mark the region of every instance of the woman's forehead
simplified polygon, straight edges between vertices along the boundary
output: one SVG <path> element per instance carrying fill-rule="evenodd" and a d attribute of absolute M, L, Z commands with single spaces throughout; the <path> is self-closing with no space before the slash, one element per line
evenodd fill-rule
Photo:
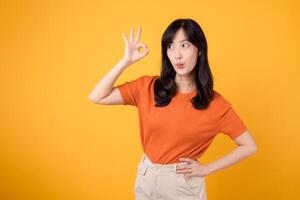
<path fill-rule="evenodd" d="M 186 34 L 182 28 L 181 28 L 177 30 L 174 36 L 173 41 L 173 42 L 177 42 L 180 43 L 185 41 L 189 41 L 186 35 Z"/>

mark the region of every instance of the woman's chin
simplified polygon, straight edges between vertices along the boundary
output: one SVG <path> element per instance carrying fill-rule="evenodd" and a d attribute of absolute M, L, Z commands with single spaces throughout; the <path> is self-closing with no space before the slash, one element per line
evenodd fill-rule
<path fill-rule="evenodd" d="M 190 73 L 184 70 L 175 70 L 175 71 L 177 74 L 182 76 L 187 75 Z"/>

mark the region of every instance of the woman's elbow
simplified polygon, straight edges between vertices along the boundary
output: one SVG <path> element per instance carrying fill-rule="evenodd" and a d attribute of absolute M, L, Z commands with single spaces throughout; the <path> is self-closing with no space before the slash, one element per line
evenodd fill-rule
<path fill-rule="evenodd" d="M 257 146 L 258 145 L 254 144 L 250 146 L 249 149 L 249 150 L 251 154 L 255 154 L 257 151 Z"/>

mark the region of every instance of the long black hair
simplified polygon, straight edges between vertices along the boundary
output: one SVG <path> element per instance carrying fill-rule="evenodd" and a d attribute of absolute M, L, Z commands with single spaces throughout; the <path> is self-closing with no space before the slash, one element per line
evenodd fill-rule
<path fill-rule="evenodd" d="M 172 98 L 176 95 L 177 87 L 175 81 L 175 77 L 176 73 L 167 55 L 167 49 L 168 45 L 172 42 L 176 32 L 176 31 L 182 27 L 187 37 L 187 40 L 197 47 L 199 52 L 195 68 L 195 79 L 197 95 L 192 98 L 191 101 L 195 109 L 203 109 L 207 108 L 209 104 L 213 97 L 213 77 L 208 63 L 207 48 L 207 44 L 206 39 L 204 33 L 199 24 L 195 21 L 191 19 L 187 18 L 188 19 L 177 19 L 172 22 L 166 29 L 163 34 L 161 42 L 162 52 L 162 68 L 160 76 L 154 83 L 155 105 L 157 107 L 161 107 L 166 106 L 170 103 Z"/>

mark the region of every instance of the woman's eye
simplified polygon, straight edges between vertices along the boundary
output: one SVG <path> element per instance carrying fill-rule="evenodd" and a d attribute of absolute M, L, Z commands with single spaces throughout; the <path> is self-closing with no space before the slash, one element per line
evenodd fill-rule
<path fill-rule="evenodd" d="M 173 45 L 169 44 L 168 47 L 169 49 L 173 47 Z"/>
<path fill-rule="evenodd" d="M 184 47 L 188 47 L 188 43 L 184 43 L 183 45 Z"/>

